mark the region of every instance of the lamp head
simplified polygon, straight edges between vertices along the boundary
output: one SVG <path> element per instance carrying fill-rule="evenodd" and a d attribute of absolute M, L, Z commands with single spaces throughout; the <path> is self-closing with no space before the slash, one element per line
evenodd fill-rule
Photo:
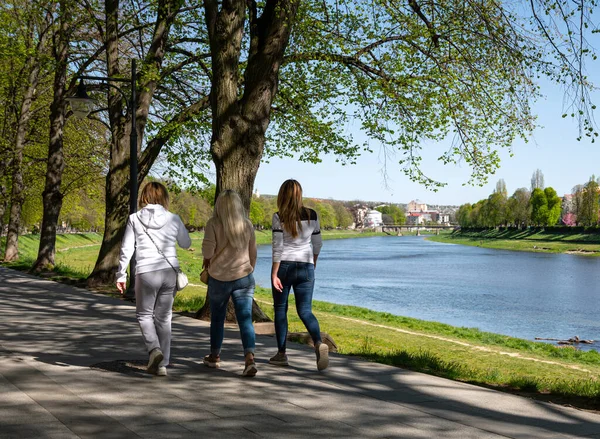
<path fill-rule="evenodd" d="M 86 118 L 92 110 L 94 104 L 94 100 L 89 97 L 87 93 L 87 89 L 85 83 L 80 79 L 75 95 L 70 97 L 66 98 L 70 105 L 74 115 L 79 118 Z"/>

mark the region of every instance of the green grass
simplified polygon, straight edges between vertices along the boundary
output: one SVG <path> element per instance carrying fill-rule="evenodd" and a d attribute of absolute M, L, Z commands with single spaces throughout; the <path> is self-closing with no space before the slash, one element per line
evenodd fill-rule
<path fill-rule="evenodd" d="M 571 348 L 561 348 L 545 343 L 536 342 L 480 331 L 475 328 L 459 327 L 374 311 L 365 308 L 314 301 L 314 310 L 322 329 L 334 339 L 340 353 L 462 381 L 513 392 L 517 392 L 587 408 L 600 409 L 600 354 L 595 351 L 584 352 Z M 61 235 L 57 241 L 57 263 L 53 279 L 71 283 L 83 282 L 93 267 L 102 237 L 96 234 L 80 235 Z M 206 286 L 199 282 L 202 233 L 193 233 L 191 250 L 178 250 L 180 262 L 192 284 L 177 294 L 174 306 L 176 312 L 193 313 L 204 305 Z M 37 236 L 24 236 L 19 239 L 21 260 L 8 266 L 22 270 L 29 269 L 37 251 Z M 255 297 L 267 315 L 273 318 L 272 299 L 270 289 L 257 287 Z M 304 332 L 305 328 L 295 312 L 294 300 L 291 296 L 289 323 L 291 332 Z M 343 231 L 324 232 L 324 239 L 377 235 Z M 270 242 L 270 231 L 257 232 L 257 242 Z M 447 237 L 442 235 L 431 238 Z"/>
<path fill-rule="evenodd" d="M 403 317 L 352 306 L 337 305 L 324 302 L 314 301 L 314 311 L 320 322 L 321 330 L 331 335 L 342 354 L 358 356 L 369 360 L 428 373 L 452 379 L 514 392 L 533 392 L 533 396 L 550 396 L 568 399 L 568 403 L 584 407 L 598 408 L 600 397 L 600 354 L 594 350 L 586 352 L 484 332 L 473 328 L 459 328 L 444 324 Z M 262 308 L 269 316 L 273 316 L 271 294 L 269 290 L 257 288 L 255 296 Z M 290 332 L 305 332 L 304 326 L 295 313 L 294 300 L 291 296 L 289 317 Z"/>
<path fill-rule="evenodd" d="M 448 234 L 433 236 L 426 238 L 432 241 L 507 250 L 552 253 L 570 253 L 591 256 L 600 256 L 600 235 L 577 233 L 570 234 L 564 233 L 550 233 L 534 230 L 524 230 L 520 231 L 495 229 L 476 232 L 469 231 L 465 232 L 458 231 Z"/>

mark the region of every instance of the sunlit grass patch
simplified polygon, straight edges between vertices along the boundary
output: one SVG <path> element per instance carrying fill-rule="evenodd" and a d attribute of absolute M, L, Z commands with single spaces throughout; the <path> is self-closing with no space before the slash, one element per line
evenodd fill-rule
<path fill-rule="evenodd" d="M 174 311 L 179 312 L 195 313 L 197 311 L 204 305 L 206 294 L 206 287 L 202 286 L 188 286 L 176 294 L 173 307 Z"/>
<path fill-rule="evenodd" d="M 600 256 L 600 234 L 568 233 L 546 233 L 542 231 L 516 231 L 486 230 L 478 232 L 468 231 L 429 237 L 427 239 L 432 241 L 506 250 L 554 253 L 575 253 L 590 256 Z"/>

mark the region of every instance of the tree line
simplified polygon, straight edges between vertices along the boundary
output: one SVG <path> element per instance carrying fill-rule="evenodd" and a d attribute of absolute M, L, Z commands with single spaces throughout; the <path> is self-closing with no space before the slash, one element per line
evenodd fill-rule
<path fill-rule="evenodd" d="M 568 194 L 561 198 L 552 187 L 544 187 L 543 173 L 538 168 L 532 176 L 530 189 L 524 188 L 518 188 L 509 198 L 504 180 L 499 180 L 493 193 L 487 198 L 473 204 L 467 203 L 460 206 L 457 215 L 457 221 L 462 228 L 492 228 L 501 226 L 523 228 L 530 226 L 544 227 L 557 225 L 576 226 L 596 226 L 599 222 L 600 179 L 593 176 L 584 184 L 575 186 L 572 194 Z"/>
<path fill-rule="evenodd" d="M 180 190 L 176 188 L 172 197 L 171 210 L 179 215 L 190 230 L 202 229 L 212 214 L 216 190 L 216 186 L 211 184 L 206 186 L 200 191 Z M 345 202 L 333 200 L 325 200 L 305 198 L 304 205 L 315 210 L 319 217 L 321 229 L 348 228 L 354 223 L 354 218 L 347 206 L 352 205 L 353 202 Z M 249 217 L 254 226 L 259 229 L 270 229 L 272 224 L 272 216 L 277 210 L 276 196 L 268 195 L 252 196 L 250 204 Z"/>
<path fill-rule="evenodd" d="M 497 149 L 511 146 L 516 137 L 527 137 L 536 126 L 531 104 L 540 93 L 535 81 L 542 75 L 566 89 L 572 115 L 579 123 L 579 137 L 597 137 L 590 97 L 593 86 L 584 75 L 585 59 L 596 59 L 595 49 L 588 44 L 590 34 L 597 31 L 595 0 L 576 4 L 555 0 L 531 0 L 526 10 L 515 3 L 486 0 L 382 1 L 218 0 L 145 0 L 133 3 L 116 0 L 4 0 L 0 5 L 0 216 L 8 230 L 4 258 L 8 262 L 18 257 L 18 238 L 25 224 L 40 220 L 40 245 L 34 270 L 53 268 L 57 230 L 63 222 L 86 224 L 102 230 L 103 241 L 88 285 L 112 283 L 129 208 L 130 138 L 137 138 L 138 184 L 153 173 L 187 187 L 206 187 L 213 169 L 216 195 L 224 188 L 237 190 L 257 223 L 267 224 L 271 207 L 259 201 L 251 209 L 253 185 L 262 160 L 281 156 L 318 164 L 326 153 L 349 165 L 373 150 L 371 144 L 381 145 L 383 163 L 395 161 L 410 178 L 433 188 L 444 184 L 421 171 L 421 147 L 454 136 L 455 144 L 439 158 L 445 163 L 464 162 L 471 167 L 471 182 L 484 182 L 499 166 Z M 81 75 L 122 79 L 120 90 L 99 81 L 87 85 L 97 105 L 85 120 L 76 120 L 66 99 L 75 93 Z M 336 227 L 348 222 L 338 205 L 314 201 L 326 224 Z M 206 205 L 189 214 L 193 223 L 205 213 Z M 132 59 L 139 61 L 132 87 L 125 79 L 132 77 Z M 361 136 L 351 136 L 349 125 L 360 127 Z M 138 121 L 132 134 L 132 113 Z"/>

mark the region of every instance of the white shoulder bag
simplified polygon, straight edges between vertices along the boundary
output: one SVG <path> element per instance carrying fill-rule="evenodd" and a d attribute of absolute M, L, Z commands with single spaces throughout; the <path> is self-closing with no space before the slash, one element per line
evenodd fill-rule
<path fill-rule="evenodd" d="M 157 249 L 158 253 L 163 257 L 175 272 L 177 276 L 176 281 L 176 290 L 179 291 L 186 287 L 189 283 L 187 275 L 183 273 L 181 269 L 175 268 L 164 254 L 163 252 L 152 238 L 148 231 L 143 225 L 138 216 L 138 220 L 142 226 L 142 227 L 146 234 L 150 239 L 153 243 Z"/>

